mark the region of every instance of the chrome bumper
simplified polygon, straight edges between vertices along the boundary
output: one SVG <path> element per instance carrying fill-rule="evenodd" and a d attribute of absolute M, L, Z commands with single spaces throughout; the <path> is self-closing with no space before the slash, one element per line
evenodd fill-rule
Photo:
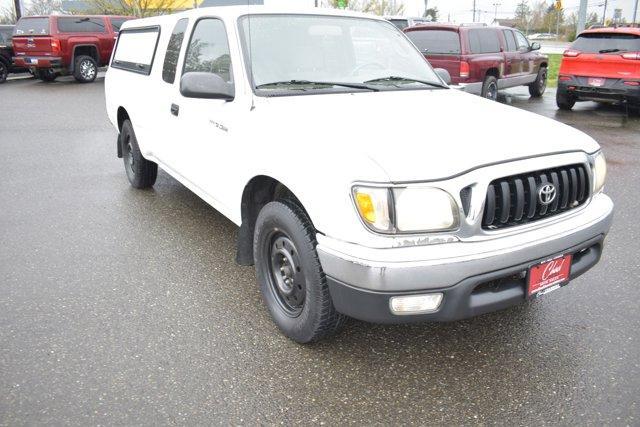
<path fill-rule="evenodd" d="M 593 238 L 606 235 L 611 227 L 613 215 L 613 204 L 610 198 L 603 194 L 597 194 L 578 214 L 544 227 L 482 241 L 467 241 L 411 247 L 376 249 L 353 244 L 346 244 L 322 235 L 317 236 L 318 242 L 317 251 L 325 274 L 342 283 L 358 289 L 380 292 L 406 292 L 447 288 L 455 285 L 468 278 L 528 263 L 552 255 L 560 254 Z"/>

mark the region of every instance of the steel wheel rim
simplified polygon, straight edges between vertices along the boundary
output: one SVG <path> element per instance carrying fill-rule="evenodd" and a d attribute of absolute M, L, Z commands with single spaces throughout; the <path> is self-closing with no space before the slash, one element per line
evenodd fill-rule
<path fill-rule="evenodd" d="M 546 88 L 547 77 L 547 73 L 546 71 L 542 73 L 541 78 L 539 84 L 539 88 L 541 92 L 545 90 Z"/>
<path fill-rule="evenodd" d="M 83 78 L 83 79 L 88 80 L 92 79 L 95 75 L 95 69 L 94 65 L 91 61 L 87 60 L 83 60 L 80 64 L 80 73 Z"/>
<path fill-rule="evenodd" d="M 263 261 L 267 263 L 269 287 L 271 292 L 281 309 L 290 317 L 298 317 L 302 312 L 306 299 L 306 279 L 301 264 L 298 251 L 295 245 L 288 235 L 282 231 L 276 229 L 265 242 L 266 256 Z"/>
<path fill-rule="evenodd" d="M 497 97 L 497 86 L 495 83 L 491 83 L 488 87 L 486 96 L 488 99 L 495 100 Z"/>
<path fill-rule="evenodd" d="M 133 154 L 133 150 L 130 136 L 127 136 L 125 142 L 125 158 L 126 164 L 131 174 L 135 175 L 134 167 L 135 165 L 135 160 Z"/>

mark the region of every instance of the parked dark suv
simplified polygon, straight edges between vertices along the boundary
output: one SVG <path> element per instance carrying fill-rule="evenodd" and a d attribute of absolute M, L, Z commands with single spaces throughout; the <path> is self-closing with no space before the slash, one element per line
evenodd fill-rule
<path fill-rule="evenodd" d="M 548 57 L 539 53 L 540 45 L 536 43 L 530 43 L 524 35 L 517 30 L 506 27 L 492 27 L 477 25 L 434 24 L 416 25 L 405 29 L 405 33 L 423 53 L 433 67 L 446 69 L 451 75 L 453 84 L 463 86 L 464 90 L 495 100 L 499 89 L 504 89 L 524 85 L 528 85 L 531 96 L 537 97 L 542 96 L 546 88 L 547 77 Z"/>
<path fill-rule="evenodd" d="M 14 26 L 12 25 L 0 25 L 0 84 L 5 82 L 9 73 L 14 73 L 26 71 L 25 69 L 21 69 L 15 66 L 12 59 L 13 55 L 13 50 L 12 37 Z"/>
<path fill-rule="evenodd" d="M 21 18 L 16 26 L 13 39 L 15 54 L 14 60 L 17 65 L 31 69 L 37 77 L 45 81 L 53 81 L 59 75 L 72 74 L 80 83 L 93 82 L 98 74 L 98 67 L 108 65 L 120 26 L 131 17 L 109 16 L 34 16 Z"/>

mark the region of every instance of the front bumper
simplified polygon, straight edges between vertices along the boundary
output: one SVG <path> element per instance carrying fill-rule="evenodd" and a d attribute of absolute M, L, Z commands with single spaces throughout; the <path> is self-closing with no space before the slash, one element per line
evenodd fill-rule
<path fill-rule="evenodd" d="M 13 58 L 15 66 L 23 68 L 48 68 L 59 69 L 63 68 L 62 63 L 62 57 L 50 57 L 28 56 L 18 56 Z"/>
<path fill-rule="evenodd" d="M 607 78 L 602 86 L 597 86 L 589 85 L 589 77 L 570 76 L 570 80 L 562 81 L 558 81 L 558 91 L 571 96 L 577 100 L 589 100 L 603 102 L 624 102 L 637 105 L 640 105 L 640 86 L 632 86 L 624 83 L 627 82 L 640 82 L 638 79 L 613 79 Z"/>
<path fill-rule="evenodd" d="M 379 323 L 401 323 L 430 320 L 445 321 L 460 319 L 508 307 L 525 300 L 526 273 L 531 265 L 560 254 L 574 254 L 571 275 L 572 280 L 597 263 L 601 256 L 604 239 L 610 228 L 613 216 L 613 203 L 605 194 L 598 194 L 579 214 L 543 228 L 485 241 L 460 242 L 409 248 L 374 249 L 362 248 L 352 251 L 358 255 L 342 253 L 331 247 L 331 239 L 319 235 L 317 250 L 326 275 L 334 304 L 337 310 L 357 319 Z M 443 292 L 444 298 L 438 310 L 428 314 L 398 316 L 391 313 L 388 302 L 392 296 Z M 395 256 L 401 250 L 408 257 L 401 261 Z M 393 262 L 383 260 L 394 258 Z"/>

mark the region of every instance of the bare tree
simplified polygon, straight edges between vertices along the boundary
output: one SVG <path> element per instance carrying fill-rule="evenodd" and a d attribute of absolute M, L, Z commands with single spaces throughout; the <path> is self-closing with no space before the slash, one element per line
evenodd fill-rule
<path fill-rule="evenodd" d="M 0 9 L 0 24 L 15 24 L 17 20 L 15 10 L 11 7 L 3 7 L 1 8 Z"/>
<path fill-rule="evenodd" d="M 62 12 L 61 4 L 61 0 L 32 0 L 29 6 L 26 11 L 25 15 L 29 16 L 36 15 L 49 15 L 55 12 Z"/>

